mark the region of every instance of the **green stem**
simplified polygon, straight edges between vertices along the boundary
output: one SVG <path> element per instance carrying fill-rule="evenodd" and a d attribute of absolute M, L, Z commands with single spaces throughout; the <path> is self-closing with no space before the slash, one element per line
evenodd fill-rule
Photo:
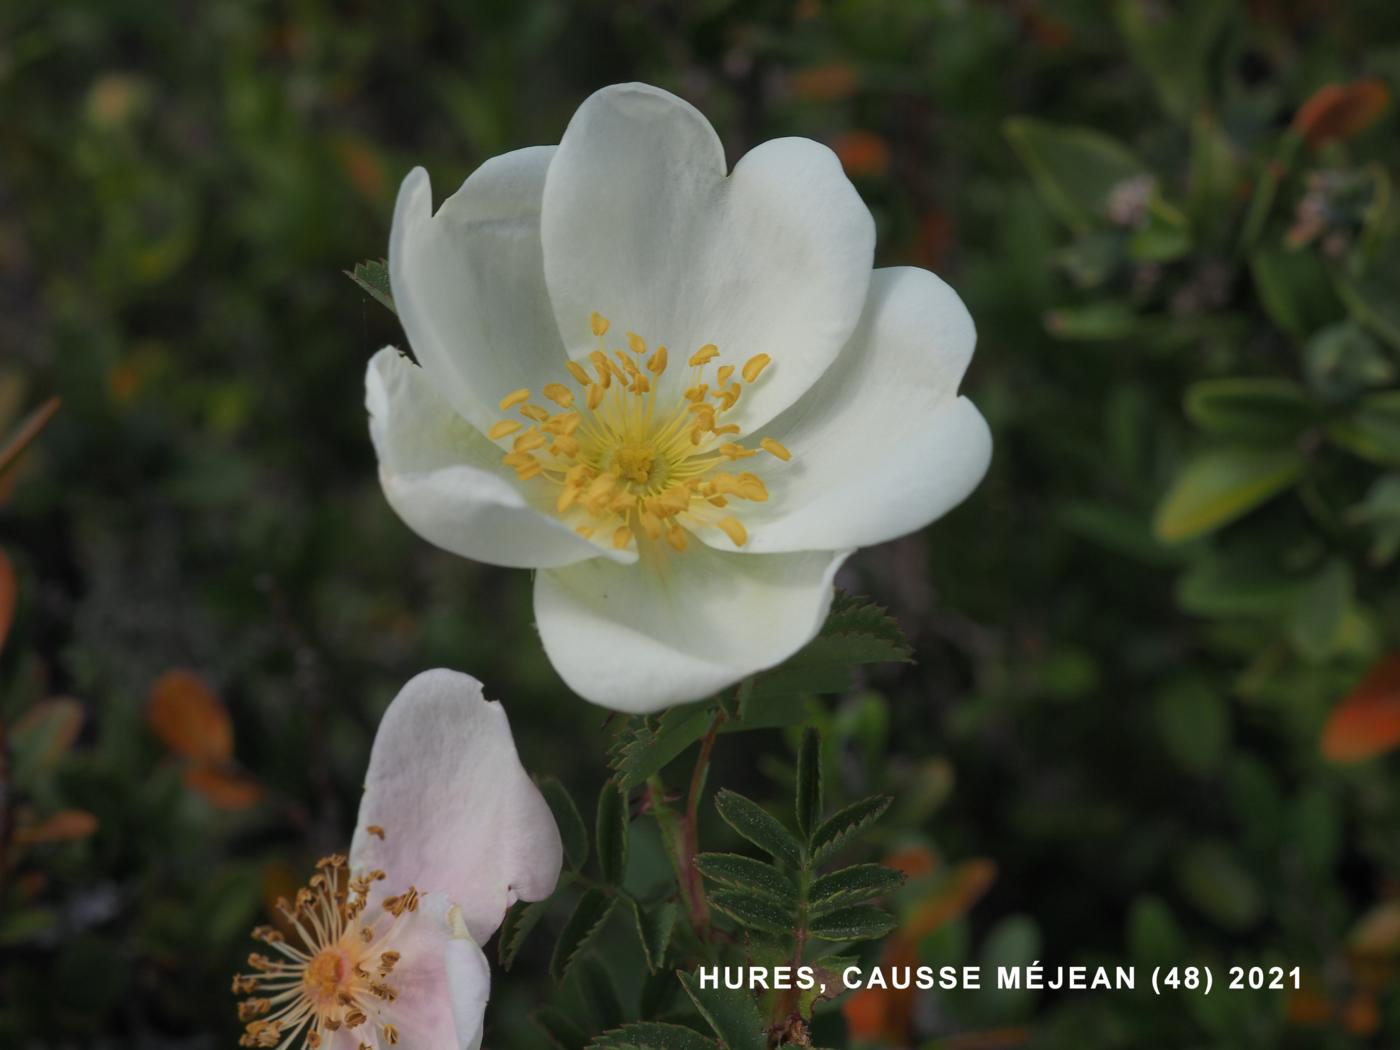
<path fill-rule="evenodd" d="M 1247 257 L 1255 245 L 1272 210 L 1280 186 L 1292 167 L 1302 143 L 1302 137 L 1291 131 L 1284 135 L 1273 157 L 1267 164 L 1251 199 L 1239 240 L 1239 254 Z"/>

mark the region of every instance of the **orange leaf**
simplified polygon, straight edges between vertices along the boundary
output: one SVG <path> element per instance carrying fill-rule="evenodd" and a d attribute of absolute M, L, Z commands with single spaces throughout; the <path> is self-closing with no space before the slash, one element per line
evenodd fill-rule
<path fill-rule="evenodd" d="M 50 767 L 70 749 L 81 731 L 85 715 L 82 706 L 77 700 L 66 697 L 45 699 L 36 704 L 14 723 L 12 733 L 16 748 L 26 752 L 32 748 L 38 753 L 34 756 L 40 768 Z"/>
<path fill-rule="evenodd" d="M 1348 938 L 1349 950 L 1358 955 L 1383 958 L 1400 955 L 1400 900 L 1393 900 L 1379 904 L 1365 915 L 1352 930 Z"/>
<path fill-rule="evenodd" d="M 1344 1027 L 1352 1036 L 1369 1037 L 1377 1031 L 1381 1022 L 1380 1012 L 1375 999 L 1372 995 L 1358 991 L 1342 1008 L 1341 1019 Z"/>
<path fill-rule="evenodd" d="M 1365 78 L 1346 84 L 1328 84 L 1320 89 L 1298 110 L 1293 122 L 1293 130 L 1302 135 L 1309 145 L 1316 147 L 1352 138 L 1375 122 L 1389 105 L 1390 91 L 1380 78 Z"/>
<path fill-rule="evenodd" d="M 223 762 L 233 758 L 233 731 L 231 722 L 223 703 L 202 678 L 188 670 L 176 669 L 164 673 L 153 686 L 147 710 L 147 719 L 153 730 L 166 746 L 178 754 L 197 761 Z"/>
<path fill-rule="evenodd" d="M 1315 987 L 1306 985 L 1296 990 L 1290 989 L 1287 995 L 1285 1005 L 1285 1015 L 1289 1024 L 1307 1027 L 1316 1027 L 1324 1024 L 1331 1019 L 1335 1011 L 1334 1005 L 1329 997 Z"/>
<path fill-rule="evenodd" d="M 4 550 L 0 548 L 0 651 L 3 651 L 6 638 L 13 623 L 18 597 L 18 589 L 16 575 L 13 564 Z"/>
<path fill-rule="evenodd" d="M 931 850 L 923 846 L 913 846 L 892 853 L 884 858 L 883 863 L 887 866 L 903 872 L 909 880 L 932 874 L 938 866 L 938 859 Z"/>
<path fill-rule="evenodd" d="M 938 889 L 918 905 L 902 925 L 902 932 L 912 939 L 917 940 L 932 933 L 969 910 L 994 882 L 997 871 L 995 863 L 988 859 L 975 859 L 962 863 Z"/>
<path fill-rule="evenodd" d="M 891 151 L 885 139 L 873 132 L 862 130 L 853 130 L 842 135 L 833 142 L 832 148 L 841 162 L 848 176 L 854 177 L 883 175 L 888 169 L 891 161 Z"/>
<path fill-rule="evenodd" d="M 22 844 L 48 843 L 78 840 L 92 835 L 98 828 L 97 818 L 87 810 L 67 809 L 58 812 L 36 825 L 18 828 L 15 835 L 16 841 Z"/>
<path fill-rule="evenodd" d="M 371 203 L 375 203 L 383 199 L 389 186 L 388 176 L 378 155 L 366 141 L 350 136 L 342 136 L 335 140 L 332 146 L 350 183 L 360 195 Z"/>
<path fill-rule="evenodd" d="M 263 796 L 262 786 L 248 774 L 234 768 L 201 762 L 187 766 L 182 775 L 185 786 L 199 794 L 211 805 L 219 809 L 234 810 L 248 809 L 259 803 Z"/>
<path fill-rule="evenodd" d="M 1343 763 L 1359 762 L 1380 755 L 1400 744 L 1400 651 L 1383 658 L 1332 712 L 1323 731 L 1321 749 L 1324 756 L 1334 762 Z"/>
<path fill-rule="evenodd" d="M 791 76 L 792 90 L 797 97 L 805 101 L 831 102 L 847 98 L 855 92 L 858 82 L 858 74 L 856 68 L 848 63 L 838 62 L 825 65 L 812 67 L 794 72 Z"/>
<path fill-rule="evenodd" d="M 6 445 L 0 448 L 0 473 L 6 471 L 38 436 L 48 424 L 61 406 L 60 398 L 52 397 L 27 415 Z"/>
<path fill-rule="evenodd" d="M 882 1043 L 893 1046 L 909 1046 L 913 1044 L 914 988 L 875 987 L 859 989 L 841 1004 L 851 1041 Z M 881 955 L 881 968 L 891 972 L 898 968 L 914 966 L 918 961 L 914 944 L 901 931 L 887 941 Z"/>

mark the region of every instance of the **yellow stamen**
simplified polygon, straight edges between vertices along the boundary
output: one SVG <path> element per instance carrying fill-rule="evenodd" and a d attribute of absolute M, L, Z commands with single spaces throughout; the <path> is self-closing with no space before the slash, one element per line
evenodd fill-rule
<path fill-rule="evenodd" d="M 787 448 L 776 440 L 770 437 L 765 437 L 760 440 L 760 445 L 763 449 L 784 462 L 791 460 L 791 453 Z"/>
<path fill-rule="evenodd" d="M 296 893 L 296 903 L 278 902 L 290 932 L 286 936 L 265 926 L 255 931 L 257 938 L 275 947 L 275 955 L 250 955 L 247 966 L 254 972 L 235 975 L 234 994 L 247 997 L 237 1008 L 244 1030 L 238 1045 L 245 1047 L 323 1047 L 329 1045 L 337 1032 L 366 1024 L 382 1003 L 394 1003 L 400 992 L 388 979 L 405 955 L 389 946 L 399 934 L 398 916 L 418 908 L 418 894 L 414 888 L 384 901 L 382 909 L 368 909 L 368 888 L 384 877 L 384 872 L 351 873 L 343 855 L 323 857 L 308 885 Z M 369 824 L 365 831 L 383 839 L 384 828 Z"/>
<path fill-rule="evenodd" d="M 733 516 L 726 516 L 716 523 L 726 534 L 736 546 L 744 546 L 747 541 L 747 531 L 741 522 Z"/>
<path fill-rule="evenodd" d="M 747 360 L 742 368 L 742 375 L 744 380 L 749 383 L 755 382 L 764 369 L 770 364 L 771 358 L 766 353 L 760 353 Z"/>
<path fill-rule="evenodd" d="M 545 397 L 566 409 L 572 407 L 574 400 L 574 394 L 561 383 L 550 383 L 545 386 L 542 391 Z"/>
<path fill-rule="evenodd" d="M 669 350 L 659 342 L 652 349 L 640 334 L 627 331 L 625 349 L 606 346 L 601 339 L 611 325 L 596 313 L 589 322 L 599 342 L 583 361 L 566 361 L 566 381 L 541 386 L 541 404 L 531 403 L 528 389 L 514 392 L 501 403 L 530 423 L 523 429 L 518 419 L 501 420 L 487 431 L 493 440 L 512 438 L 512 448 L 501 458 L 519 479 L 554 485 L 553 507 L 583 538 L 606 537 L 618 550 L 646 544 L 648 557 L 688 550 L 690 532 L 700 527 L 719 527 L 739 546 L 747 543 L 747 530 L 733 513 L 716 522 L 710 507 L 723 508 L 736 500 L 760 502 L 770 499 L 769 487 L 757 473 L 725 473 L 726 464 L 767 452 L 780 460 L 791 459 L 783 445 L 755 434 L 746 438 L 739 422 L 720 422 L 739 400 L 746 381 L 752 382 L 771 362 L 766 354 L 752 355 L 742 368 L 722 363 L 707 377 L 707 366 L 721 356 L 715 343 L 704 344 L 688 358 L 694 373 L 674 388 L 657 380 L 669 366 Z"/>
<path fill-rule="evenodd" d="M 509 394 L 500 401 L 499 408 L 502 411 L 509 411 L 511 408 L 528 400 L 530 393 L 527 388 L 520 388 Z"/>

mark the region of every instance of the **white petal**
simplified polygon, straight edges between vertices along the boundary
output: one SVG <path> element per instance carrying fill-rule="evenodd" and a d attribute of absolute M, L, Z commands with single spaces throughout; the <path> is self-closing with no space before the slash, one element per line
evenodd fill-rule
<path fill-rule="evenodd" d="M 586 699 L 615 710 L 641 713 L 707 697 L 747 676 L 780 663 L 810 640 L 821 626 L 832 602 L 832 578 L 849 551 L 772 555 L 725 553 L 694 542 L 685 553 L 663 558 L 660 565 L 621 566 L 598 560 L 536 574 L 535 611 L 546 654 L 569 686 Z"/>
<path fill-rule="evenodd" d="M 369 362 L 366 378 L 366 400 L 383 489 L 390 505 L 416 533 L 439 547 L 468 558 L 508 567 L 543 567 L 563 565 L 598 556 L 620 561 L 634 561 L 635 553 L 604 548 L 581 537 L 547 510 L 532 503 L 524 488 L 501 463 L 501 451 L 451 409 L 428 374 L 392 348 L 384 348 Z M 530 489 L 538 500 L 552 498 L 546 483 L 537 480 Z"/>
<path fill-rule="evenodd" d="M 436 385 L 461 414 L 483 432 L 501 416 L 497 403 L 509 392 L 559 378 L 565 359 L 544 284 L 539 223 L 541 194 L 554 146 L 521 149 L 486 161 L 433 215 L 431 189 L 426 171 L 416 167 L 403 181 L 395 209 L 389 249 L 390 278 L 396 309 L 414 353 Z"/>
<path fill-rule="evenodd" d="M 571 356 L 582 356 L 595 344 L 588 323 L 593 310 L 609 318 L 617 332 L 634 331 L 653 344 L 667 344 L 673 361 L 682 363 L 702 344 L 716 343 L 725 360 L 738 366 L 757 353 L 768 353 L 774 362 L 741 399 L 742 421 L 751 426 L 774 416 L 809 387 L 837 355 L 859 317 L 869 279 L 874 240 L 873 220 L 830 149 L 805 139 L 783 139 L 766 142 L 744 157 L 727 178 L 723 146 L 704 116 L 683 100 L 645 84 L 625 84 L 602 89 L 583 103 L 566 130 L 547 176 L 542 215 L 545 273 L 560 332 Z M 667 375 L 679 383 L 686 373 L 674 364 Z"/>
<path fill-rule="evenodd" d="M 399 952 L 400 958 L 386 981 L 397 993 L 393 1002 L 367 997 L 361 1004 L 369 1015 L 369 1022 L 354 1029 L 341 1029 L 329 1042 L 326 1050 L 354 1050 L 365 1043 L 380 1050 L 391 1046 L 384 1034 L 386 1024 L 397 1030 L 399 1047 L 428 1047 L 449 1050 L 478 1050 L 481 1044 L 485 1011 L 490 991 L 490 967 L 482 951 L 463 926 L 454 922 L 454 907 L 444 894 L 424 894 L 416 911 L 403 913 L 386 929 L 382 917 L 379 923 L 384 949 Z"/>
<path fill-rule="evenodd" d="M 422 892 L 444 892 L 459 906 L 474 940 L 483 944 L 499 925 L 507 908 L 518 899 L 541 900 L 554 890 L 563 860 L 559 833 L 547 804 L 519 762 L 505 711 L 499 703 L 484 701 L 481 684 L 469 676 L 445 669 L 422 673 L 407 683 L 385 712 L 373 746 L 350 857 L 353 870 L 385 870 L 385 892 L 399 893 L 411 883 Z M 366 829 L 376 825 L 384 830 L 383 840 Z"/>
<path fill-rule="evenodd" d="M 976 408 L 956 391 L 976 343 L 972 320 L 956 293 L 932 273 L 911 267 L 876 270 L 860 326 L 832 368 L 802 400 L 761 431 L 775 438 L 793 454 L 787 463 L 766 456 L 758 472 L 769 490 L 768 502 L 744 505 L 737 515 L 748 530 L 747 552 L 771 552 L 868 546 L 917 530 L 953 508 L 970 494 L 988 470 L 992 436 Z M 702 530 L 701 538 L 723 548 L 725 540 L 713 530 Z"/>

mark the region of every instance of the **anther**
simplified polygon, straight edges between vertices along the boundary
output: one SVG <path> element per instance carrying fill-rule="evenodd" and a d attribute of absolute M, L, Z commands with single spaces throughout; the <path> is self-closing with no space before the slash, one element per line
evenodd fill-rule
<path fill-rule="evenodd" d="M 741 374 L 746 382 L 753 383 L 770 363 L 771 359 L 766 353 L 760 353 L 750 358 L 743 366 Z"/>
<path fill-rule="evenodd" d="M 726 516 L 716 523 L 726 534 L 736 546 L 744 546 L 747 541 L 747 533 L 745 528 L 739 520 L 731 516 Z"/>
<path fill-rule="evenodd" d="M 528 388 L 520 388 L 510 393 L 500 401 L 499 406 L 501 411 L 509 411 L 511 408 L 528 400 L 530 393 Z"/>
<path fill-rule="evenodd" d="M 783 461 L 789 461 L 791 458 L 791 453 L 787 448 L 776 440 L 770 437 L 764 437 L 760 442 L 761 447 L 772 455 Z"/>

